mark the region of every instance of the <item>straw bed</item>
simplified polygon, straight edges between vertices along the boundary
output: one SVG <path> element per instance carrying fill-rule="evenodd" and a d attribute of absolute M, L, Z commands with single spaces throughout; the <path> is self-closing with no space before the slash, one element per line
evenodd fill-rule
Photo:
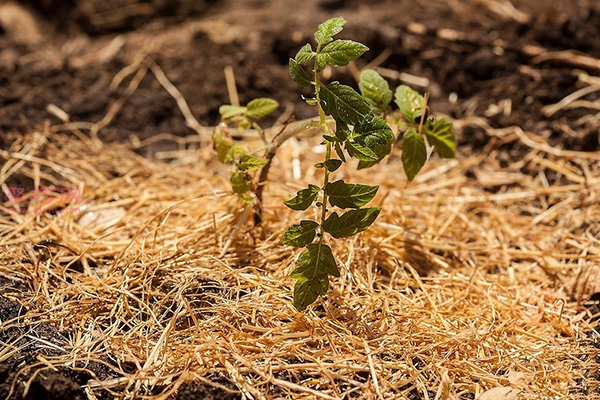
<path fill-rule="evenodd" d="M 0 214 L 0 273 L 10 281 L 2 284 L 3 295 L 29 308 L 24 316 L 3 323 L 3 328 L 49 324 L 60 329 L 67 341 L 43 343 L 54 351 L 37 355 L 37 365 L 25 367 L 21 376 L 58 367 L 91 369 L 94 376 L 85 390 L 92 396 L 169 398 L 185 383 L 193 381 L 252 398 L 409 398 L 442 399 L 474 398 L 495 387 L 512 388 L 519 398 L 592 398 L 598 391 L 598 334 L 588 322 L 593 313 L 584 306 L 592 293 L 599 291 L 600 241 L 600 165 L 598 159 L 556 155 L 515 143 L 522 156 L 507 167 L 493 142 L 478 155 L 463 149 L 457 160 L 432 160 L 414 183 L 407 185 L 396 152 L 386 164 L 367 171 L 343 170 L 335 178 L 382 185 L 374 202 L 383 205 L 383 212 L 371 229 L 355 238 L 331 243 L 343 276 L 333 281 L 328 295 L 303 314 L 292 308 L 290 271 L 299 252 L 280 244 L 282 231 L 299 217 L 281 204 L 301 187 L 320 178 L 311 166 L 323 157 L 311 151 L 317 140 L 290 141 L 278 153 L 265 194 L 264 223 L 256 228 L 248 217 L 223 257 L 219 257 L 244 208 L 228 189 L 228 169 L 217 163 L 206 139 L 190 138 L 175 151 L 159 153 L 153 162 L 141 156 L 150 143 L 103 145 L 48 129 L 16 138 L 10 150 L 1 152 L 3 163 L 0 180 L 4 192 L 24 181 L 33 188 L 83 188 L 83 200 L 56 213 L 18 213 L 16 209 Z M 104 365 L 104 375 L 91 365 Z M 79 205 L 81 213 L 66 212 Z"/>

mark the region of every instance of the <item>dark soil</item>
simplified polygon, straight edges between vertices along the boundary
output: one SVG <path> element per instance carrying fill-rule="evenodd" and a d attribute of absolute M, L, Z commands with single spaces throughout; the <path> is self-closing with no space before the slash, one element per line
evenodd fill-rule
<path fill-rule="evenodd" d="M 150 38 L 155 38 L 152 56 L 187 100 L 193 113 L 202 124 L 211 125 L 218 121 L 218 106 L 229 101 L 223 71 L 226 66 L 233 66 L 242 103 L 260 95 L 274 97 L 284 105 L 294 107 L 297 119 L 310 116 L 310 111 L 300 100 L 297 86 L 288 78 L 287 61 L 303 43 L 310 39 L 316 24 L 330 15 L 343 14 L 349 21 L 345 35 L 367 43 L 371 49 L 359 66 L 371 61 L 386 50 L 391 53 L 380 66 L 429 79 L 433 108 L 459 118 L 471 115 L 481 116 L 498 102 L 511 100 L 511 113 L 487 114 L 492 127 L 518 126 L 546 137 L 552 144 L 575 150 L 594 151 L 600 149 L 597 124 L 576 122 L 591 111 L 585 109 L 563 110 L 549 117 L 543 116 L 542 107 L 557 102 L 580 87 L 572 66 L 553 62 L 534 64 L 524 50 L 528 46 L 541 46 L 551 51 L 574 49 L 600 58 L 600 5 L 584 1 L 554 1 L 552 8 L 541 0 L 521 0 L 516 7 L 531 15 L 531 22 L 523 23 L 502 19 L 484 7 L 465 6 L 454 9 L 444 2 L 304 1 L 301 10 L 291 11 L 287 2 L 222 0 L 203 1 L 179 0 L 172 2 L 158 0 L 134 2 L 121 0 L 99 1 L 52 1 L 28 0 L 23 3 L 35 16 L 44 39 L 38 43 L 15 43 L 8 32 L 0 37 L 0 131 L 28 131 L 48 119 L 54 123 L 60 122 L 45 110 L 52 103 L 65 110 L 73 121 L 96 122 L 103 118 L 111 104 L 124 93 L 128 80 L 118 89 L 110 90 L 109 85 L 114 76 L 133 60 Z M 191 134 L 175 102 L 149 73 L 109 126 L 99 133 L 104 140 L 127 140 L 132 134 L 144 138 L 160 133 Z M 463 131 L 462 142 L 478 147 L 488 140 L 479 127 Z M 93 58 L 116 37 L 116 31 L 125 42 L 117 53 L 103 60 Z M 446 28 L 462 32 L 464 37 L 454 40 L 441 39 L 440 31 Z M 331 78 L 354 84 L 347 70 Z M 126 16 L 117 13 L 123 3 L 135 3 Z M 416 35 L 409 23 L 423 24 L 427 30 Z M 457 103 L 448 102 L 450 94 L 457 94 Z"/>
<path fill-rule="evenodd" d="M 45 110 L 52 103 L 67 112 L 71 121 L 96 122 L 104 118 L 112 103 L 124 95 L 131 76 L 117 89 L 110 90 L 111 80 L 143 51 L 151 56 L 184 96 L 196 118 L 205 126 L 217 123 L 219 105 L 229 102 L 223 70 L 232 65 L 242 103 L 259 96 L 273 97 L 292 109 L 297 119 L 313 115 L 300 99 L 298 89 L 288 76 L 287 61 L 310 38 L 317 24 L 328 17 L 341 14 L 349 20 L 344 36 L 366 43 L 372 50 L 358 63 L 360 68 L 386 51 L 389 55 L 380 66 L 429 79 L 430 86 L 418 89 L 431 92 L 432 108 L 456 118 L 487 115 L 487 120 L 494 129 L 515 125 L 546 138 L 552 144 L 569 150 L 600 151 L 598 122 L 578 122 L 591 111 L 583 109 L 563 110 L 546 117 L 541 108 L 554 104 L 581 87 L 574 67 L 567 62 L 549 61 L 535 64 L 526 46 L 539 46 L 551 51 L 576 50 L 600 60 L 600 4 L 592 0 L 514 0 L 515 7 L 531 16 L 529 23 L 502 18 L 476 2 L 452 2 L 416 0 L 405 1 L 307 0 L 300 6 L 281 0 L 24 0 L 20 3 L 33 17 L 35 25 L 19 20 L 32 34 L 18 37 L 10 26 L 0 26 L 0 149 L 10 148 L 9 132 L 27 132 L 48 122 L 57 124 L 61 122 Z M 110 124 L 99 133 L 103 140 L 128 140 L 131 134 L 143 139 L 163 132 L 182 136 L 192 134 L 175 102 L 149 72 Z M 66 342 L 64 335 L 49 324 L 23 325 L 22 317 L 27 310 L 9 295 L 11 284 L 0 283 L 0 340 L 21 348 L 0 366 L 0 397 L 6 397 L 18 371 L 37 362 L 37 355 L 53 356 L 58 350 L 25 337 L 34 335 L 60 347 Z M 86 399 L 82 386 L 94 375 L 107 380 L 115 374 L 104 364 L 86 365 L 90 373 L 71 370 L 42 371 L 34 378 L 26 399 Z M 202 383 L 190 383 L 180 387 L 178 399 L 232 399 L 240 396 Z M 465 127 L 459 140 L 477 150 L 490 140 L 481 128 Z M 20 374 L 12 398 L 21 398 L 24 380 L 31 376 L 32 370 Z M 345 83 L 356 84 L 347 68 L 331 77 Z M 509 99 L 512 112 L 486 112 Z M 452 29 L 463 34 L 458 39 L 447 39 L 442 29 Z M 426 28 L 418 33 L 411 23 L 421 24 Z M 587 100 L 600 100 L 600 93 L 588 95 Z M 123 42 L 111 52 L 116 40 Z M 392 80 L 392 87 L 400 84 L 400 80 Z M 600 72 L 590 67 L 589 74 Z"/>

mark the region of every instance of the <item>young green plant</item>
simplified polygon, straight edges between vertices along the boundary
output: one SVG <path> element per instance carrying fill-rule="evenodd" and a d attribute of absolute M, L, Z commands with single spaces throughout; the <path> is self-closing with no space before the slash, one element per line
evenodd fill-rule
<path fill-rule="evenodd" d="M 426 99 L 404 84 L 397 88 L 394 96 L 387 81 L 374 70 L 363 70 L 360 76 L 359 93 L 351 87 L 335 81 L 328 83 L 323 82 L 322 73 L 326 67 L 344 67 L 369 50 L 365 45 L 351 40 L 333 39 L 342 31 L 346 21 L 340 17 L 324 21 L 314 34 L 316 49 L 309 43 L 303 46 L 289 62 L 289 71 L 292 78 L 300 86 L 313 88 L 314 97 L 305 100 L 308 104 L 317 107 L 318 121 L 301 121 L 281 131 L 270 142 L 257 121 L 274 112 L 278 105 L 276 101 L 264 98 L 253 100 L 245 106 L 223 105 L 220 110 L 223 123 L 215 128 L 213 144 L 220 161 L 235 166 L 230 178 L 233 191 L 248 205 L 253 201 L 257 204 L 259 221 L 262 192 L 271 161 L 280 145 L 288 139 L 317 126 L 321 131 L 325 148 L 325 159 L 314 166 L 324 172 L 321 185 L 310 184 L 284 204 L 295 211 L 305 211 L 315 205 L 318 209 L 316 220 L 304 219 L 288 228 L 283 236 L 283 244 L 305 248 L 297 260 L 297 268 L 290 274 L 296 281 L 294 288 L 294 305 L 299 310 L 303 310 L 328 291 L 330 276 L 339 277 L 340 273 L 327 236 L 336 239 L 350 237 L 367 229 L 375 220 L 381 211 L 381 207 L 365 207 L 377 194 L 378 186 L 348 183 L 342 180 L 331 180 L 332 175 L 350 158 L 358 160 L 357 169 L 369 168 L 377 164 L 390 153 L 397 140 L 389 124 L 397 125 L 402 139 L 402 164 L 408 180 L 412 181 L 426 162 L 432 150 L 445 159 L 453 157 L 456 149 L 455 136 L 451 124 L 440 118 L 427 117 Z M 256 156 L 259 150 L 249 151 L 228 137 L 226 123 L 234 123 L 241 129 L 254 129 L 265 143 L 265 156 Z M 254 184 L 250 172 L 262 168 L 258 184 Z M 398 109 L 394 110 L 389 107 L 394 97 Z"/>
<path fill-rule="evenodd" d="M 368 168 L 378 163 L 391 152 L 396 138 L 385 117 L 393 96 L 388 84 L 378 73 L 372 70 L 362 70 L 359 84 L 360 94 L 352 88 L 337 82 L 324 83 L 321 77 L 323 71 L 327 66 L 342 67 L 363 55 L 368 49 L 365 45 L 351 40 L 333 39 L 342 31 L 346 21 L 340 17 L 324 21 L 314 34 L 316 49 L 309 43 L 303 46 L 289 62 L 289 69 L 292 79 L 301 86 L 313 87 L 314 97 L 306 100 L 309 104 L 317 107 L 325 152 L 325 159 L 314 166 L 323 171 L 323 182 L 319 185 L 310 184 L 307 188 L 298 191 L 295 197 L 285 202 L 286 206 L 297 211 L 304 211 L 314 205 L 319 208 L 317 221 L 306 219 L 288 228 L 283 237 L 283 244 L 306 248 L 297 259 L 297 268 L 290 274 L 296 281 L 294 288 L 294 306 L 299 310 L 303 310 L 328 291 L 330 276 L 339 277 L 340 273 L 331 248 L 325 237 L 330 236 L 335 239 L 350 237 L 366 230 L 375 220 L 381 211 L 381 207 L 365 207 L 377 194 L 378 186 L 348 183 L 342 180 L 333 181 L 331 177 L 347 160 L 347 156 L 357 159 L 359 169 Z M 402 119 L 391 119 L 403 132 L 403 147 L 402 162 L 408 179 L 412 180 L 425 163 L 428 155 L 423 133 L 429 144 L 441 157 L 453 157 L 456 146 L 451 124 L 444 121 L 425 118 L 425 102 L 422 96 L 406 86 L 400 86 L 396 92 L 395 101 L 399 108 Z M 336 129 L 331 129 L 327 116 L 333 120 Z"/>

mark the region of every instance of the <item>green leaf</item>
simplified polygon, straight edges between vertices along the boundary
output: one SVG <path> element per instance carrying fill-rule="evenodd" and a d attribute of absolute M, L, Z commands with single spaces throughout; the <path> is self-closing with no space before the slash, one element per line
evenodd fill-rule
<path fill-rule="evenodd" d="M 299 65 L 305 65 L 308 63 L 313 59 L 316 54 L 312 49 L 311 45 L 307 43 L 300 49 L 296 55 L 295 59 Z"/>
<path fill-rule="evenodd" d="M 393 95 L 388 83 L 383 77 L 375 71 L 370 69 L 366 69 L 361 72 L 359 84 L 359 88 L 362 95 L 372 108 L 375 111 L 379 113 L 384 113 L 392 99 Z"/>
<path fill-rule="evenodd" d="M 393 144 L 395 140 L 395 136 L 386 121 L 381 118 L 368 115 L 360 121 L 354 128 L 355 140 L 361 144 L 372 149 L 376 144 L 383 145 Z"/>
<path fill-rule="evenodd" d="M 338 268 L 330 247 L 319 242 L 319 243 L 306 245 L 307 250 L 300 255 L 297 261 L 298 267 L 292 272 L 291 277 L 297 281 L 294 288 L 294 306 L 300 311 L 304 309 L 315 301 L 319 295 L 326 295 L 329 285 L 329 275 L 336 277 L 340 276 Z"/>
<path fill-rule="evenodd" d="M 422 115 L 424 104 L 424 98 L 417 92 L 405 85 L 402 85 L 397 88 L 395 95 L 395 102 L 399 108 L 407 122 L 412 122 Z"/>
<path fill-rule="evenodd" d="M 428 143 L 432 146 L 439 155 L 444 158 L 453 158 L 456 150 L 456 140 L 453 128 L 452 123 L 447 122 L 443 119 L 434 120 L 428 120 L 424 127 L 424 131 L 426 135 Z"/>
<path fill-rule="evenodd" d="M 409 181 L 411 182 L 424 165 L 427 159 L 427 152 L 425 142 L 422 136 L 417 133 L 414 128 L 409 128 L 403 136 L 402 149 L 402 160 L 405 172 Z"/>
<path fill-rule="evenodd" d="M 320 190 L 318 186 L 313 185 L 309 185 L 308 189 L 305 189 L 298 191 L 295 197 L 291 199 L 284 202 L 285 205 L 292 209 L 297 211 L 301 211 L 305 210 L 313 204 L 316 200 Z"/>
<path fill-rule="evenodd" d="M 233 190 L 236 194 L 240 195 L 249 192 L 252 188 L 252 179 L 250 175 L 245 172 L 237 171 L 233 171 L 230 177 L 230 182 Z"/>
<path fill-rule="evenodd" d="M 247 104 L 247 117 L 253 120 L 257 121 L 261 119 L 275 111 L 279 107 L 279 103 L 273 99 L 267 98 L 258 98 L 251 101 Z"/>
<path fill-rule="evenodd" d="M 366 161 L 360 160 L 357 167 L 358 170 L 369 168 L 377 164 L 391 152 L 392 145 L 375 145 L 371 150 L 376 156 L 378 160 L 370 161 Z"/>
<path fill-rule="evenodd" d="M 356 141 L 373 152 L 376 156 L 374 160 L 361 160 L 358 165 L 358 169 L 368 168 L 378 163 L 391 152 L 392 147 L 395 141 L 395 137 L 392 131 L 385 121 L 381 118 L 368 115 L 355 126 L 354 131 Z"/>
<path fill-rule="evenodd" d="M 227 156 L 230 150 L 234 144 L 233 140 L 225 135 L 225 129 L 222 125 L 217 125 L 214 129 L 212 137 L 213 141 L 213 148 L 217 153 L 217 157 L 219 161 L 224 163 L 231 162 L 227 160 Z"/>
<path fill-rule="evenodd" d="M 311 243 L 314 239 L 316 235 L 316 229 L 318 228 L 319 224 L 316 222 L 308 220 L 302 220 L 299 224 L 295 224 L 289 227 L 285 233 L 282 241 L 284 245 L 294 246 L 299 247 L 303 247 Z"/>
<path fill-rule="evenodd" d="M 304 310 L 317 299 L 319 295 L 324 295 L 327 293 L 329 286 L 329 279 L 327 275 L 315 275 L 311 280 L 297 281 L 294 287 L 294 306 L 297 310 L 302 311 Z"/>
<path fill-rule="evenodd" d="M 342 148 L 340 144 L 341 143 L 335 143 L 334 146 L 336 153 L 341 160 L 342 162 L 346 162 L 346 159 Z"/>
<path fill-rule="evenodd" d="M 366 161 L 371 162 L 378 161 L 378 155 L 372 150 L 355 142 L 346 142 L 346 148 L 350 156 L 355 158 L 361 161 Z"/>
<path fill-rule="evenodd" d="M 373 207 L 348 211 L 341 216 L 334 212 L 323 222 L 322 229 L 336 238 L 340 238 L 352 236 L 367 229 L 375 220 L 381 209 L 380 207 Z"/>
<path fill-rule="evenodd" d="M 337 137 L 339 141 L 345 141 L 350 135 L 350 129 L 349 129 L 347 124 L 342 121 L 338 119 L 337 118 L 336 123 L 335 136 Z"/>
<path fill-rule="evenodd" d="M 314 35 L 316 41 L 319 45 L 323 45 L 329 43 L 332 39 L 332 37 L 336 35 L 342 31 L 346 21 L 343 17 L 337 17 L 328 20 L 320 24 L 317 30 Z"/>
<path fill-rule="evenodd" d="M 246 114 L 247 110 L 247 108 L 243 106 L 227 105 L 223 105 L 219 108 L 219 112 L 221 116 L 222 120 L 226 121 L 232 119 L 232 118 L 242 116 Z"/>
<path fill-rule="evenodd" d="M 339 141 L 337 137 L 329 135 L 323 135 L 324 140 L 327 142 L 334 143 Z"/>
<path fill-rule="evenodd" d="M 330 172 L 334 172 L 335 171 L 342 165 L 342 161 L 337 159 L 330 159 L 326 161 L 325 161 L 324 165 L 326 169 Z"/>
<path fill-rule="evenodd" d="M 358 123 L 366 115 L 370 113 L 370 107 L 365 101 L 355 90 L 348 86 L 339 84 L 339 82 L 332 82 L 329 84 L 320 87 L 319 94 L 321 105 L 325 113 L 332 116 L 337 120 L 339 119 L 347 124 L 354 125 Z"/>
<path fill-rule="evenodd" d="M 360 43 L 350 40 L 335 40 L 324 47 L 318 55 L 317 62 L 321 70 L 327 64 L 337 67 L 346 66 L 349 62 L 358 58 L 369 50 L 368 47 Z"/>
<path fill-rule="evenodd" d="M 303 86 L 311 86 L 312 82 L 310 77 L 301 65 L 297 61 L 290 57 L 289 64 L 289 72 L 291 77 L 298 85 Z"/>
<path fill-rule="evenodd" d="M 240 154 L 245 152 L 244 148 L 238 144 L 236 142 L 229 150 L 226 154 L 224 160 L 225 163 L 230 163 L 234 162 L 236 155 Z"/>
<path fill-rule="evenodd" d="M 256 170 L 260 168 L 268 163 L 267 159 L 261 157 L 257 157 L 247 153 L 245 153 L 240 156 L 240 158 L 237 168 L 243 171 L 251 171 Z"/>
<path fill-rule="evenodd" d="M 377 192 L 379 187 L 359 184 L 346 184 L 342 179 L 328 184 L 325 188 L 325 193 L 328 197 L 330 204 L 340 208 L 359 208 L 365 205 L 373 199 Z"/>

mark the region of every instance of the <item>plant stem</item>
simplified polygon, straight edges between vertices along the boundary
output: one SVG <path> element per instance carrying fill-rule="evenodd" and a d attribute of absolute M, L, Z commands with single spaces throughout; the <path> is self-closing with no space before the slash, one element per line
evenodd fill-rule
<path fill-rule="evenodd" d="M 322 84 L 320 80 L 317 62 L 321 47 L 320 44 L 317 49 L 317 57 L 315 57 L 314 73 L 315 81 L 315 95 L 319 112 L 320 122 L 320 127 L 324 134 L 330 132 L 325 119 L 325 114 L 320 101 L 320 88 Z M 324 167 L 325 173 L 324 171 L 323 196 L 321 208 L 322 208 L 320 223 L 320 233 L 319 244 L 323 243 L 324 234 L 322 226 L 327 216 L 327 203 L 328 197 L 325 191 L 326 186 L 329 182 L 329 171 Z M 328 161 L 331 157 L 332 143 L 327 142 L 325 161 Z"/>

